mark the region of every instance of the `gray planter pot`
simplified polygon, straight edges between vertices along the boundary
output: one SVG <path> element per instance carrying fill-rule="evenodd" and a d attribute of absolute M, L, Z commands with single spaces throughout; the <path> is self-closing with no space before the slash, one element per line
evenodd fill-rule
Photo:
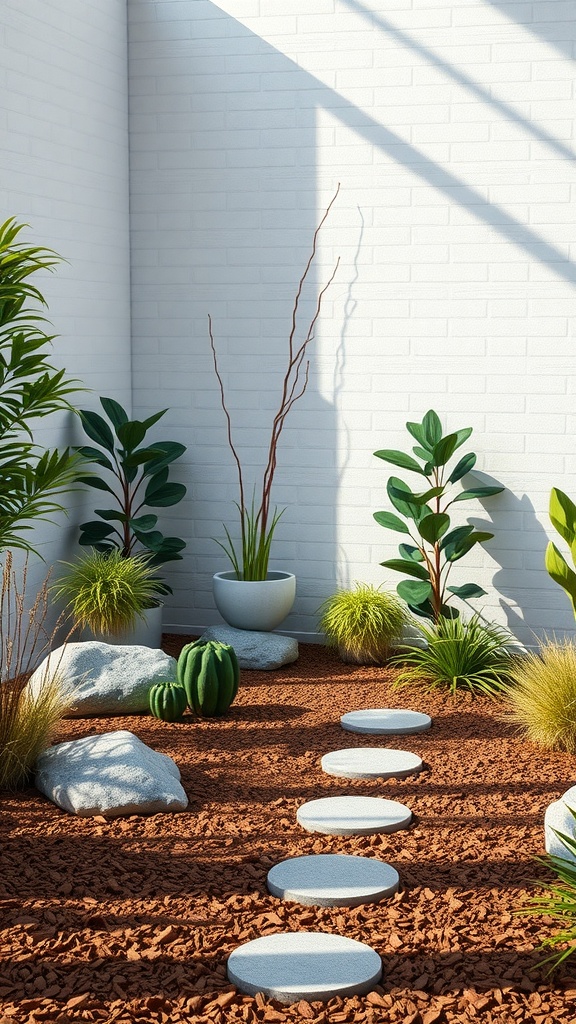
<path fill-rule="evenodd" d="M 291 573 L 271 570 L 264 581 L 240 581 L 234 571 L 216 573 L 213 578 L 213 593 L 217 609 L 228 625 L 241 629 L 257 631 L 270 631 L 278 627 L 292 609 L 296 591 L 296 577 Z"/>

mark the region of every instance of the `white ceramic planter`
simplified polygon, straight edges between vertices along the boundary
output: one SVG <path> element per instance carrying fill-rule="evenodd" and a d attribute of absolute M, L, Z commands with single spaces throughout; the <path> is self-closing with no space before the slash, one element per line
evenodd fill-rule
<path fill-rule="evenodd" d="M 217 609 L 228 625 L 241 629 L 259 631 L 272 631 L 284 620 L 291 610 L 294 602 L 296 590 L 296 577 L 291 573 L 270 570 L 264 581 L 240 581 L 234 571 L 216 573 L 213 578 L 213 593 Z"/>
<path fill-rule="evenodd" d="M 133 627 L 115 635 L 109 634 L 101 634 L 97 635 L 88 630 L 84 630 L 83 639 L 90 640 L 95 640 L 113 645 L 136 645 L 157 648 L 161 648 L 162 632 L 162 623 L 163 603 L 145 610 L 143 618 L 138 617 Z"/>

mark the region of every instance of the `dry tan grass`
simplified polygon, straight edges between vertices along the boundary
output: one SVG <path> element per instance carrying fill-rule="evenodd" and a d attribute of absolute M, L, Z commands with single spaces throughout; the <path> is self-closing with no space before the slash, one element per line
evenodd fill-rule
<path fill-rule="evenodd" d="M 547 640 L 537 653 L 530 653 L 516 660 L 510 674 L 511 684 L 507 694 L 507 701 L 514 719 L 522 729 L 527 738 L 545 748 L 576 752 L 576 643 L 570 640 Z"/>

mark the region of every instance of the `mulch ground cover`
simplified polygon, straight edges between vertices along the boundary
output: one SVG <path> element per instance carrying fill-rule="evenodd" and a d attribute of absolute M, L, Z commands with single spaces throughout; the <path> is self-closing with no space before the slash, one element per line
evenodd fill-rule
<path fill-rule="evenodd" d="M 57 740 L 129 728 L 146 743 L 176 759 L 190 803 L 186 813 L 114 819 L 74 817 L 59 810 L 34 789 L 0 797 L 2 967 L 0 971 L 0 1024 L 40 1021 L 191 1022 L 399 1022 L 417 1024 L 452 1022 L 566 1022 L 576 1020 L 576 962 L 551 981 L 534 966 L 543 957 L 534 948 L 556 926 L 539 918 L 514 916 L 531 893 L 533 877 L 552 878 L 532 859 L 543 852 L 544 808 L 576 781 L 573 756 L 544 752 L 517 737 L 498 705 L 483 698 L 430 696 L 416 691 L 391 692 L 391 670 L 348 666 L 321 646 L 302 645 L 299 661 L 276 672 L 243 672 L 238 699 L 225 718 L 169 724 L 144 716 L 65 721 Z M 366 996 L 286 1006 L 262 996 L 243 996 L 226 981 L 226 957 L 241 943 L 279 930 L 315 930 L 345 935 L 373 946 L 383 958 L 383 981 Z M 273 864 L 289 856 L 333 852 L 381 858 L 399 870 L 403 889 L 393 899 L 352 909 L 322 909 L 283 902 L 267 894 L 266 873 Z M 394 834 L 352 838 L 305 833 L 296 822 L 296 808 L 306 800 L 344 793 L 385 797 L 407 803 L 415 817 L 411 828 Z M 321 772 L 320 756 L 331 749 L 378 744 L 411 750 L 424 758 L 425 770 L 417 777 L 382 782 L 337 779 Z M 410 707 L 433 715 L 431 732 L 388 740 L 342 732 L 338 719 L 345 711 L 372 706 Z M 175 654 L 186 638 L 167 636 L 166 649 Z"/>

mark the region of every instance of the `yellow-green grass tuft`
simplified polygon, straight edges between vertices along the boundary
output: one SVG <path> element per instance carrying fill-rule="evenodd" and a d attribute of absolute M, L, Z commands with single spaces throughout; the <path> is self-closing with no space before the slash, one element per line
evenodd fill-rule
<path fill-rule="evenodd" d="M 15 790 L 28 783 L 38 757 L 50 744 L 57 726 L 72 706 L 72 699 L 69 693 L 63 692 L 60 678 L 56 675 L 45 681 L 37 695 L 33 696 L 27 687 L 22 688 L 18 682 L 3 682 L 0 688 L 0 790 Z"/>
<path fill-rule="evenodd" d="M 576 752 L 576 643 L 568 639 L 562 641 L 546 640 L 538 653 L 531 652 L 515 661 L 510 675 L 511 684 L 507 692 L 507 700 L 512 717 L 521 728 L 527 738 L 545 748 Z"/>
<path fill-rule="evenodd" d="M 406 609 L 396 596 L 370 585 L 356 583 L 354 590 L 339 590 L 321 605 L 322 616 L 319 625 L 320 630 L 325 633 L 328 646 L 337 647 L 343 660 L 363 664 L 382 664 L 387 660 L 390 647 L 399 642 L 402 636 L 403 627 L 408 618 Z"/>
<path fill-rule="evenodd" d="M 153 605 L 158 598 L 159 584 L 147 553 L 125 557 L 118 551 L 107 553 L 93 551 L 72 563 L 63 563 L 68 571 L 51 588 L 56 597 L 67 600 L 67 607 L 76 625 L 82 628 L 87 627 L 95 634 L 117 634 L 134 625 L 138 617 L 142 618 L 144 610 Z"/>

